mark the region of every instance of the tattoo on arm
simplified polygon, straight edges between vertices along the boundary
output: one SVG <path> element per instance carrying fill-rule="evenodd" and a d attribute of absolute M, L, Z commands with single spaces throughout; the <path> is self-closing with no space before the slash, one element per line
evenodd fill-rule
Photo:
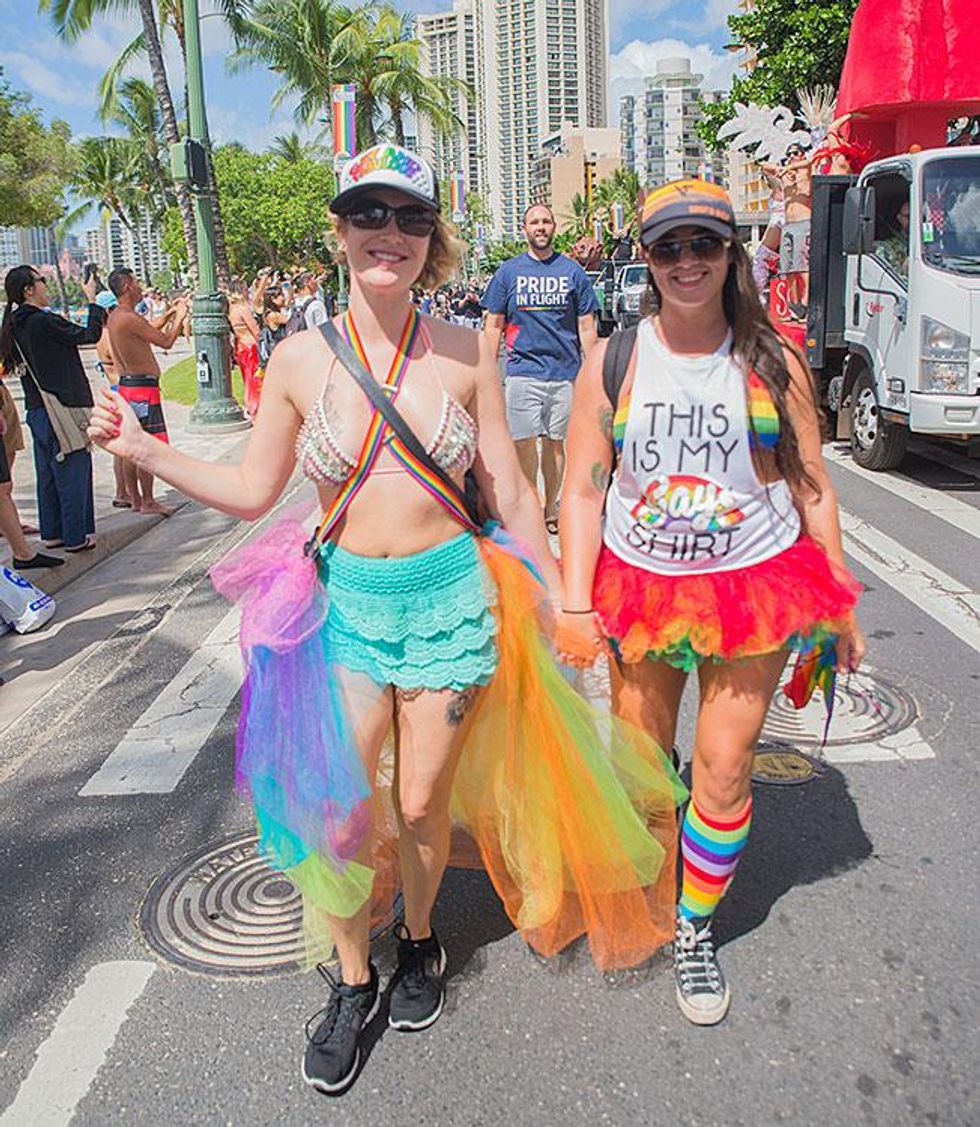
<path fill-rule="evenodd" d="M 591 479 L 594 486 L 598 492 L 604 495 L 608 488 L 610 480 L 610 474 L 607 468 L 597 461 L 593 465 L 591 471 Z"/>
<path fill-rule="evenodd" d="M 600 408 L 598 415 L 601 432 L 606 439 L 611 442 L 613 437 L 613 413 L 610 407 Z"/>

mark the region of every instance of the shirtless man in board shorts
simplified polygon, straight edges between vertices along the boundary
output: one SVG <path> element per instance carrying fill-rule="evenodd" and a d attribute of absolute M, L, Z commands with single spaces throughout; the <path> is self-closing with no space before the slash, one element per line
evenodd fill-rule
<path fill-rule="evenodd" d="M 110 273 L 107 282 L 118 303 L 107 329 L 115 362 L 119 394 L 130 403 L 144 430 L 164 442 L 169 442 L 161 402 L 159 383 L 160 369 L 151 347 L 155 345 L 166 350 L 172 347 L 179 333 L 188 308 L 186 300 L 182 299 L 171 306 L 161 318 L 151 321 L 136 313 L 134 308 L 144 297 L 139 282 L 130 268 L 117 268 Z M 127 462 L 124 467 L 126 486 L 134 511 L 170 516 L 171 510 L 154 499 L 152 475 Z"/>

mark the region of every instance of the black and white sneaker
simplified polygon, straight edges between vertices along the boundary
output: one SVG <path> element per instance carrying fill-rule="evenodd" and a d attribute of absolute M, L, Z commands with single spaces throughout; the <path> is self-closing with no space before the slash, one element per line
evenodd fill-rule
<path fill-rule="evenodd" d="M 322 1093 L 336 1095 L 344 1091 L 356 1075 L 360 1062 L 360 1035 L 363 1028 L 377 1013 L 380 997 L 378 971 L 371 962 L 369 983 L 352 987 L 336 979 L 322 963 L 317 968 L 330 987 L 330 995 L 326 1006 L 310 1018 L 306 1025 L 307 1045 L 302 1068 L 303 1081 Z"/>
<path fill-rule="evenodd" d="M 682 1012 L 691 1022 L 700 1025 L 713 1025 L 721 1021 L 727 1013 L 730 1005 L 730 992 L 716 957 L 712 938 L 710 917 L 702 920 L 691 920 L 678 913 L 673 951 L 677 1001 Z"/>
<path fill-rule="evenodd" d="M 395 931 L 398 942 L 398 963 L 392 982 L 389 1009 L 389 1025 L 397 1031 L 419 1031 L 432 1025 L 442 1013 L 445 999 L 445 983 L 446 955 L 434 932 L 426 939 L 414 941 L 404 924 L 399 924 Z"/>

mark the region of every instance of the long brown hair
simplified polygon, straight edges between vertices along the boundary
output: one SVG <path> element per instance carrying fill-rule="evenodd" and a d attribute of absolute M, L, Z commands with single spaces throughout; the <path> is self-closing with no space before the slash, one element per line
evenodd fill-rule
<path fill-rule="evenodd" d="M 819 416 L 819 407 L 811 374 L 805 359 L 794 346 L 777 333 L 761 303 L 753 277 L 751 260 L 743 245 L 736 238 L 730 248 L 730 263 L 722 291 L 724 313 L 733 335 L 733 352 L 747 378 L 754 371 L 769 391 L 779 417 L 779 440 L 773 452 L 776 465 L 781 475 L 794 490 L 808 489 L 819 496 L 819 486 L 802 461 L 798 440 L 788 406 L 790 375 L 786 357 L 787 348 L 800 360 L 806 373 L 814 404 Z M 642 312 L 656 312 L 661 306 L 661 296 L 648 265 L 649 287 Z"/>

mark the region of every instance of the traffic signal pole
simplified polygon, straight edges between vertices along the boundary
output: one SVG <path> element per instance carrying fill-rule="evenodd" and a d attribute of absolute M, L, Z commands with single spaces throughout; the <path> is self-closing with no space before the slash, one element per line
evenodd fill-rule
<path fill-rule="evenodd" d="M 192 324 L 197 362 L 198 399 L 190 414 L 193 427 L 211 432 L 244 429 L 248 424 L 240 407 L 232 395 L 230 331 L 227 298 L 218 290 L 214 250 L 213 218 L 205 163 L 205 147 L 208 143 L 198 0 L 183 0 L 185 38 L 189 141 L 174 147 L 184 153 L 171 153 L 175 176 L 188 180 L 192 196 L 197 242 L 199 270 L 198 288 L 193 297 Z"/>

